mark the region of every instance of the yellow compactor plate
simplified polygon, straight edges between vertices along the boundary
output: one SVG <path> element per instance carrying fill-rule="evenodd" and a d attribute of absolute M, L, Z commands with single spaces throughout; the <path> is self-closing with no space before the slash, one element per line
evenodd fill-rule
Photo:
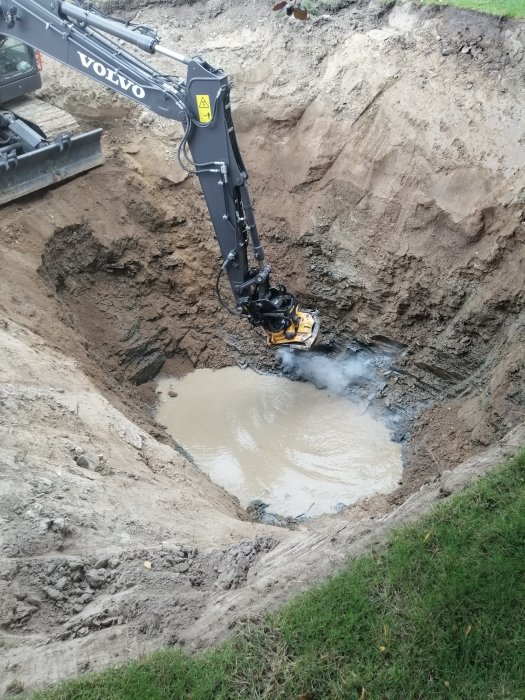
<path fill-rule="evenodd" d="M 280 331 L 276 333 L 268 333 L 268 345 L 272 347 L 289 347 L 306 350 L 310 349 L 316 341 L 318 336 L 320 325 L 319 317 L 317 311 L 302 311 L 297 308 L 295 314 L 298 319 L 298 323 L 294 323 L 285 331 Z M 295 327 L 295 335 L 290 336 Z"/>

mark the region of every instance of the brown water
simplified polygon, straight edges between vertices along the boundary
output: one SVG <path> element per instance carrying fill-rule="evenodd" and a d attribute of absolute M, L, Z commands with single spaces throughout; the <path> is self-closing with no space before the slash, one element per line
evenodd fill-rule
<path fill-rule="evenodd" d="M 309 383 L 294 382 L 284 377 L 258 374 L 254 371 L 231 367 L 216 371 L 200 369 L 180 379 L 163 378 L 157 383 L 161 392 L 157 420 L 168 426 L 169 432 L 192 456 L 199 467 L 214 481 L 239 498 L 243 506 L 258 498 L 269 504 L 268 511 L 282 515 L 318 515 L 336 510 L 336 504 L 351 504 L 365 497 L 394 490 L 401 475 L 401 455 L 399 445 L 391 441 L 388 429 L 346 398 L 318 389 Z M 177 393 L 177 397 L 169 397 L 170 390 Z"/>

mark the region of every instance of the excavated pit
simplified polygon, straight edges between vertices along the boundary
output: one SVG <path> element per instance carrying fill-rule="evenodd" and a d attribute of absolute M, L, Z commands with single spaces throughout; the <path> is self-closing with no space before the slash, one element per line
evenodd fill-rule
<path fill-rule="evenodd" d="M 157 391 L 160 395 L 157 418 L 192 457 L 196 465 L 215 482 L 237 497 L 243 507 L 252 510 L 258 509 L 263 522 L 285 525 L 328 513 L 340 512 L 352 504 L 378 493 L 387 493 L 397 486 L 402 472 L 400 446 L 392 441 L 388 429 L 367 410 L 367 403 L 358 403 L 306 382 L 294 382 L 285 377 L 259 374 L 251 370 L 231 367 L 216 371 L 200 369 L 178 380 L 168 377 L 160 378 Z M 366 370 L 361 368 L 361 381 Z"/>
<path fill-rule="evenodd" d="M 268 525 L 200 473 L 155 418 L 157 374 L 181 377 L 196 369 L 251 368 L 320 384 L 314 369 L 275 357 L 259 334 L 221 310 L 212 288 L 220 258 L 198 183 L 181 172 L 173 156 L 178 130 L 56 66 L 46 65 L 44 95 L 90 125 L 105 125 L 106 165 L 71 182 L 3 208 L 0 222 L 2 271 L 0 460 L 2 481 L 0 595 L 1 692 L 14 682 L 30 687 L 113 663 L 167 644 L 207 647 L 245 619 L 273 607 L 386 535 L 391 526 L 421 514 L 521 442 L 525 399 L 523 349 L 525 158 L 523 82 L 525 33 L 521 24 L 460 12 L 358 2 L 334 15 L 303 24 L 268 17 L 258 4 L 211 1 L 192 5 L 138 8 L 139 21 L 163 28 L 165 42 L 191 54 L 197 50 L 235 77 L 234 116 L 268 258 L 276 280 L 287 282 L 305 305 L 320 309 L 325 355 L 331 362 L 358 358 L 374 366 L 374 385 L 349 381 L 345 390 L 384 421 L 403 453 L 402 481 L 391 493 L 370 497 L 339 513 L 284 528 Z M 161 70 L 173 68 L 160 58 Z"/>

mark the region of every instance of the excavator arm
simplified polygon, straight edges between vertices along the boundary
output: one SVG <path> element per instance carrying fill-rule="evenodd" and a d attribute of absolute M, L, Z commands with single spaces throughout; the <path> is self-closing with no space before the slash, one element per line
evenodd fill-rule
<path fill-rule="evenodd" d="M 184 132 L 178 148 L 179 164 L 199 177 L 222 256 L 222 264 L 216 280 L 216 289 L 221 304 L 231 312 L 244 317 L 254 326 L 261 326 L 266 332 L 269 345 L 310 349 L 320 329 L 317 311 L 301 310 L 295 297 L 282 285 L 272 286 L 270 279 L 271 267 L 266 263 L 255 220 L 247 185 L 248 176 L 238 148 L 231 112 L 229 79 L 223 71 L 213 67 L 200 57 L 189 58 L 164 47 L 153 29 L 141 25 L 135 26 L 68 2 L 55 0 L 0 0 L 0 34 L 14 37 L 164 117 L 182 122 Z M 122 41 L 151 54 L 158 53 L 186 65 L 186 80 L 163 74 L 122 47 Z M 228 276 L 236 306 L 232 309 L 222 300 L 219 287 L 222 273 Z"/>

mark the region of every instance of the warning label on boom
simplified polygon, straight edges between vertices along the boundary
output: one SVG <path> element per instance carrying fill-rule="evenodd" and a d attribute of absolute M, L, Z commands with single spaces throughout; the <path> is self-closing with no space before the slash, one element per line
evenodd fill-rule
<path fill-rule="evenodd" d="M 207 123 L 211 121 L 212 117 L 210 101 L 210 96 L 206 95 L 196 95 L 197 105 L 199 117 L 199 121 L 202 123 Z"/>

